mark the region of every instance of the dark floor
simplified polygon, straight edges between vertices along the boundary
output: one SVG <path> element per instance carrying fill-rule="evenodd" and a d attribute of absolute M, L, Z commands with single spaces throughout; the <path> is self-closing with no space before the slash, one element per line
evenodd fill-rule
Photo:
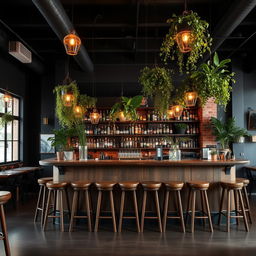
<path fill-rule="evenodd" d="M 245 255 L 247 256 L 256 255 L 256 224 L 252 225 L 249 234 L 245 232 L 241 224 L 237 230 L 237 226 L 232 226 L 232 232 L 229 234 L 224 231 L 226 227 L 222 226 L 220 228 L 215 226 L 215 230 L 213 234 L 208 232 L 199 226 L 194 235 L 190 233 L 183 234 L 179 231 L 179 227 L 175 225 L 169 225 L 168 230 L 164 235 L 154 230 L 154 226 L 151 226 L 141 234 L 131 231 L 123 230 L 122 234 L 114 234 L 111 230 L 111 225 L 108 230 L 101 230 L 97 233 L 89 233 L 85 229 L 81 228 L 72 233 L 66 232 L 62 233 L 52 229 L 52 225 L 49 225 L 50 231 L 42 232 L 39 223 L 33 224 L 33 211 L 35 204 L 34 199 L 23 205 L 20 205 L 14 210 L 10 204 L 6 212 L 12 256 L 55 256 L 59 255 L 66 256 L 88 255 L 92 256 L 97 255 L 143 255 L 147 256 L 156 255 L 205 255 L 210 256 L 214 255 L 223 256 Z M 254 224 L 256 222 L 256 197 L 253 201 Z M 0 255 L 4 255 L 2 242 L 0 240 Z"/>

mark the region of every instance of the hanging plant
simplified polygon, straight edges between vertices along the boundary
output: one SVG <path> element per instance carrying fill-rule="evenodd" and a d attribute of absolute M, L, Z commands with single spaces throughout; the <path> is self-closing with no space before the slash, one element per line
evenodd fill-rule
<path fill-rule="evenodd" d="M 231 82 L 235 83 L 234 77 L 235 73 L 228 70 L 228 65 L 226 65 L 232 61 L 229 59 L 225 59 L 220 61 L 217 53 L 214 54 L 213 63 L 210 62 L 201 64 L 197 71 L 196 71 L 191 74 L 191 78 L 194 82 L 193 83 L 200 99 L 203 106 L 209 98 L 214 98 L 216 103 L 225 107 L 230 99 L 230 94 L 232 90 Z"/>
<path fill-rule="evenodd" d="M 79 90 L 75 81 L 72 81 L 70 84 L 66 85 L 60 85 L 55 87 L 54 92 L 56 96 L 56 115 L 59 121 L 59 122 L 62 126 L 71 128 L 72 126 L 78 122 L 82 121 L 83 114 L 79 117 L 77 117 L 74 111 L 74 108 L 79 105 L 81 108 L 84 114 L 88 108 L 94 107 L 96 103 L 96 98 L 93 98 L 86 95 L 80 95 Z M 63 102 L 62 95 L 62 91 L 67 91 L 72 92 L 74 98 L 71 104 L 71 106 L 65 106 Z"/>
<path fill-rule="evenodd" d="M 154 107 L 158 110 L 161 115 L 165 114 L 168 110 L 171 99 L 171 93 L 174 89 L 171 76 L 171 72 L 169 69 L 158 67 L 151 68 L 147 67 L 145 67 L 141 72 L 141 74 L 139 78 L 139 82 L 142 84 L 143 88 L 143 92 L 144 96 L 151 97 L 155 98 L 154 99 Z"/>
<path fill-rule="evenodd" d="M 212 43 L 212 39 L 208 31 L 209 24 L 205 20 L 201 20 L 201 19 L 196 12 L 188 11 L 190 12 L 184 12 L 184 14 L 179 16 L 173 14 L 172 18 L 168 19 L 167 21 L 170 25 L 169 31 L 164 40 L 160 49 L 160 55 L 163 59 L 166 64 L 170 61 L 173 61 L 178 64 L 180 73 L 187 72 L 187 73 L 191 70 L 196 70 L 196 64 L 206 51 L 210 51 L 210 47 Z M 179 47 L 176 41 L 177 37 L 177 34 L 184 30 L 190 30 L 190 46 L 191 50 L 185 54 L 181 52 Z"/>
<path fill-rule="evenodd" d="M 121 102 L 119 102 L 115 103 L 111 109 L 110 114 L 111 119 L 115 121 L 117 119 L 119 119 L 119 121 L 136 121 L 138 118 L 137 112 L 137 108 L 141 105 L 141 102 L 143 97 L 139 95 L 137 96 L 132 97 L 134 98 L 121 97 Z"/>
<path fill-rule="evenodd" d="M 6 113 L 4 113 L 0 118 L 0 126 L 4 127 L 5 125 L 13 121 L 14 120 L 15 120 L 14 116 L 10 114 L 12 113 L 8 112 Z"/>

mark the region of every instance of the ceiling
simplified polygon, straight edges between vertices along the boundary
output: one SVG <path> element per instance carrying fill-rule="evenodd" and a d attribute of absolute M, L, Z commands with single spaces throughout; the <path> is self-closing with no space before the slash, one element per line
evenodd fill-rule
<path fill-rule="evenodd" d="M 136 54 L 138 59 L 149 58 L 155 58 L 158 54 L 162 39 L 169 29 L 166 20 L 174 13 L 178 14 L 183 12 L 184 0 L 121 0 L 117 1 L 111 0 L 62 0 L 65 10 L 72 21 L 86 49 L 94 62 L 101 63 L 104 55 L 104 61 L 108 58 L 109 62 L 120 62 L 123 56 Z M 0 18 L 5 23 L 14 31 L 45 60 L 65 55 L 62 43 L 49 26 L 38 10 L 33 4 L 31 0 L 9 0 L 1 3 Z M 248 16 L 223 43 L 220 47 L 219 51 L 226 56 L 237 54 L 237 53 L 249 55 L 253 51 L 256 36 L 248 39 L 256 30 L 256 10 L 253 10 Z M 210 24 L 210 31 L 214 31 L 215 26 L 226 13 L 230 7 L 236 1 L 230 0 L 189 0 L 188 5 L 189 9 L 196 11 L 202 18 L 207 20 Z"/>

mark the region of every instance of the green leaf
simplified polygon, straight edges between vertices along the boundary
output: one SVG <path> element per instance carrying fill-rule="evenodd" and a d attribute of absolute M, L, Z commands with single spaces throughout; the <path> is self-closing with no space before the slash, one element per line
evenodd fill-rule
<path fill-rule="evenodd" d="M 217 66 L 219 65 L 219 58 L 217 52 L 215 52 L 214 55 L 213 61 L 216 67 Z"/>

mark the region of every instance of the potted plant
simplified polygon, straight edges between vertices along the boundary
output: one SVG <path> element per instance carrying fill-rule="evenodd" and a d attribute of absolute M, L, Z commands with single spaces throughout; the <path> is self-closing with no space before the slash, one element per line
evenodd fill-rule
<path fill-rule="evenodd" d="M 215 150 L 211 150 L 211 154 L 210 152 L 211 156 L 211 160 L 213 161 L 216 161 L 217 159 L 217 151 Z"/>
<path fill-rule="evenodd" d="M 206 21 L 202 20 L 196 12 L 188 11 L 190 12 L 186 12 L 182 15 L 177 16 L 175 13 L 172 17 L 166 21 L 170 24 L 169 32 L 167 33 L 160 49 L 160 55 L 166 63 L 170 60 L 178 64 L 181 74 L 185 69 L 188 72 L 196 69 L 196 64 L 206 51 L 210 51 L 210 47 L 212 43 L 212 39 L 208 31 L 209 24 Z M 185 28 L 191 31 L 191 38 L 194 40 L 191 40 L 191 51 L 185 54 L 181 52 L 176 41 L 177 34 Z"/>
<path fill-rule="evenodd" d="M 0 115 L 0 126 L 4 126 L 9 123 L 13 121 L 15 119 L 13 115 L 9 112 L 6 112 L 8 113 L 4 113 L 1 117 Z"/>
<path fill-rule="evenodd" d="M 118 119 L 120 121 L 130 121 L 130 120 L 134 121 L 138 119 L 137 110 L 137 109 L 141 104 L 142 98 L 144 97 L 137 95 L 139 96 L 134 96 L 133 98 L 121 97 L 121 102 L 119 102 L 115 103 L 111 109 L 110 114 L 111 119 L 115 121 L 116 120 Z"/>
<path fill-rule="evenodd" d="M 227 153 L 231 151 L 230 148 L 232 143 L 236 142 L 239 137 L 243 136 L 247 136 L 248 134 L 246 130 L 235 125 L 235 119 L 231 118 L 226 121 L 226 123 L 222 122 L 216 118 L 212 116 L 211 120 L 213 135 L 216 136 L 216 140 L 220 143 L 221 149 L 219 150 L 220 154 L 220 158 L 223 154 L 225 158 L 227 154 Z"/>
<path fill-rule="evenodd" d="M 188 124 L 182 123 L 176 123 L 175 125 L 174 123 L 175 129 L 175 133 L 178 134 L 185 134 L 186 133 L 187 125 Z"/>
<path fill-rule="evenodd" d="M 81 122 L 82 123 L 77 123 L 75 127 L 75 130 L 78 137 L 79 143 L 79 160 L 87 160 L 88 158 L 88 152 L 86 136 L 85 131 L 85 127 L 83 123 Z"/>
<path fill-rule="evenodd" d="M 153 97 L 154 101 L 154 107 L 159 111 L 160 115 L 164 115 L 168 111 L 171 99 L 171 93 L 174 89 L 171 76 L 171 72 L 169 69 L 158 67 L 151 68 L 147 67 L 145 67 L 141 72 L 141 74 L 139 78 L 139 81 L 143 87 L 143 92 L 144 96 L 151 97 Z"/>
<path fill-rule="evenodd" d="M 190 77 L 193 81 L 193 83 L 203 106 L 209 98 L 214 98 L 216 103 L 225 107 L 230 99 L 230 94 L 232 89 L 231 82 L 235 83 L 234 77 L 235 73 L 228 70 L 227 64 L 231 62 L 230 58 L 219 61 L 218 53 L 214 53 L 213 64 L 209 60 L 208 63 L 204 63 L 199 66 L 198 70 L 193 72 Z"/>

